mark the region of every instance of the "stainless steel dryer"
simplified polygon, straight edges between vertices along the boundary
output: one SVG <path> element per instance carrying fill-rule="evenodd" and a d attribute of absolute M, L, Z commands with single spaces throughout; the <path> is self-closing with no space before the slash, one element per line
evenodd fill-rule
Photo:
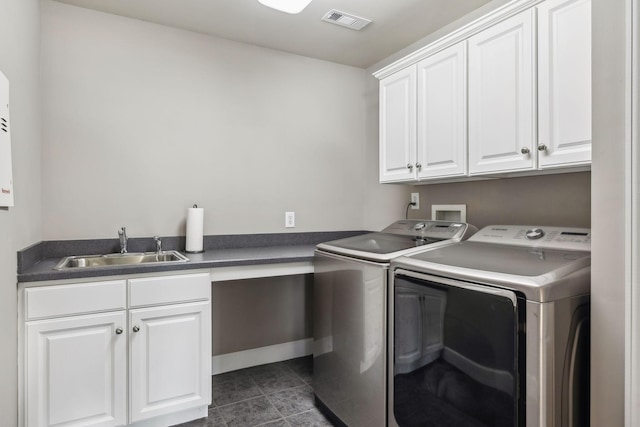
<path fill-rule="evenodd" d="M 386 425 L 386 410 L 387 296 L 388 269 L 390 260 L 398 256 L 416 253 L 450 244 L 466 238 L 478 229 L 467 224 L 456 222 L 416 220 L 401 220 L 392 224 L 381 232 L 361 235 L 319 244 L 315 253 L 314 298 L 314 365 L 313 383 L 317 406 L 337 425 L 376 427 Z"/>
<path fill-rule="evenodd" d="M 398 258 L 391 263 L 389 359 L 389 426 L 414 427 L 444 426 L 495 427 L 525 426 L 530 427 L 576 427 L 589 425 L 589 408 L 590 230 L 573 228 L 510 226 L 490 226 L 482 229 L 468 240 L 427 252 Z"/>

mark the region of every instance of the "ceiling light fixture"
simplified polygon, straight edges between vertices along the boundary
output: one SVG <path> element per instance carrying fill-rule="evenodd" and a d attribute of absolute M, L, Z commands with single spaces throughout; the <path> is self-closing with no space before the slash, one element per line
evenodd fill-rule
<path fill-rule="evenodd" d="M 268 7 L 291 14 L 296 14 L 302 11 L 312 0 L 257 0 L 262 4 Z"/>

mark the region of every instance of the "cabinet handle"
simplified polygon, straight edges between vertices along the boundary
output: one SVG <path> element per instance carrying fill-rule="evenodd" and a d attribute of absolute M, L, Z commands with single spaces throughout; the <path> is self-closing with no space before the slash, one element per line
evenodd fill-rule
<path fill-rule="evenodd" d="M 413 169 L 413 165 L 409 163 L 408 162 L 407 167 L 410 171 L 411 170 Z"/>
<path fill-rule="evenodd" d="M 119 327 L 117 329 L 116 327 L 115 333 L 119 335 L 123 333 L 123 329 Z"/>
<path fill-rule="evenodd" d="M 416 165 L 415 165 L 417 169 L 421 169 L 422 167 L 421 163 L 416 163 Z"/>
<path fill-rule="evenodd" d="M 521 148 L 521 153 L 524 155 L 526 155 L 530 153 L 530 149 L 528 147 L 525 147 Z"/>
<path fill-rule="evenodd" d="M 547 150 L 547 146 L 544 144 L 539 144 L 537 148 L 539 152 L 540 151 L 545 151 Z"/>
<path fill-rule="evenodd" d="M 136 326 L 133 326 L 133 332 L 139 332 L 140 329 L 138 325 L 134 325 Z"/>

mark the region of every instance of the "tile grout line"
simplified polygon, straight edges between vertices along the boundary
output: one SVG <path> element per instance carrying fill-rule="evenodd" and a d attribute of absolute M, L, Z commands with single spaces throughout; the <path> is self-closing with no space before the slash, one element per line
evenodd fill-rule
<path fill-rule="evenodd" d="M 247 375 L 253 383 L 258 389 L 262 395 L 262 396 L 266 398 L 270 405 L 273 407 L 283 420 L 285 419 L 277 408 L 269 398 L 268 396 L 257 383 L 254 379 L 252 375 L 249 373 Z M 262 423 L 264 424 L 258 424 L 257 426 L 261 425 L 265 425 L 267 423 Z M 270 422 L 274 422 L 279 420 L 271 420 L 273 421 L 268 421 Z"/>
<path fill-rule="evenodd" d="M 269 397 L 268 395 L 265 395 L 266 398 L 280 416 L 280 420 L 281 418 L 287 424 L 289 424 L 285 419 L 284 415 L 283 415 L 273 402 Z M 272 421 L 276 421 L 278 420 L 274 420 Z"/>
<path fill-rule="evenodd" d="M 284 373 L 292 374 L 292 376 L 301 382 L 301 384 L 293 387 L 289 387 L 279 390 L 267 393 L 258 384 L 254 376 L 249 372 L 245 372 L 240 375 L 246 376 L 257 389 L 260 394 L 255 396 L 222 405 L 218 405 L 212 397 L 212 402 L 216 405 L 209 408 L 211 409 L 215 409 L 219 417 L 226 427 L 229 427 L 220 409 L 233 405 L 259 398 L 260 397 L 265 397 L 269 403 L 280 417 L 277 419 L 254 425 L 254 427 L 267 425 L 281 420 L 290 426 L 289 418 L 312 411 L 314 409 L 310 409 L 300 412 L 285 417 L 279 409 L 275 405 L 270 397 L 281 392 L 299 389 L 306 387 L 312 387 L 311 383 L 307 381 L 293 369 L 290 365 L 284 361 L 279 363 Z M 224 386 L 224 382 L 217 386 Z M 266 375 L 269 375 L 268 370 Z"/>
<path fill-rule="evenodd" d="M 307 386 L 307 383 L 295 373 L 291 367 L 285 364 L 286 369 L 303 383 L 302 385 L 288 388 L 281 390 L 276 391 L 268 394 L 265 393 L 260 386 L 258 386 L 251 374 L 247 374 L 250 378 L 262 393 L 267 399 L 281 417 L 281 418 L 287 425 L 291 425 L 287 419 L 268 396 L 273 395 L 282 391 L 291 390 Z M 272 423 L 279 420 L 273 420 Z M 297 414 L 293 414 L 289 416 L 295 415 L 299 415 Z M 265 425 L 266 423 L 259 425 Z M 300 413 L 304 413 L 304 411 Z"/>

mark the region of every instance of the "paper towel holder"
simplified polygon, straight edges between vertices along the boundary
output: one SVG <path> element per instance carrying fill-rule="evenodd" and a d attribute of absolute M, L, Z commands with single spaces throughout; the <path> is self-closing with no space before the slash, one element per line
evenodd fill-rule
<path fill-rule="evenodd" d="M 205 252 L 204 247 L 203 240 L 204 236 L 202 234 L 203 228 L 203 224 L 200 224 L 200 233 L 201 233 L 199 237 L 200 242 L 199 242 L 200 250 L 187 250 L 186 247 L 189 246 L 189 216 L 187 219 L 187 232 L 185 248 L 185 253 L 192 254 L 198 254 L 203 253 Z M 194 204 L 192 208 L 196 209 L 198 208 L 198 204 Z M 200 221 L 202 221 L 202 217 L 201 216 Z"/>

